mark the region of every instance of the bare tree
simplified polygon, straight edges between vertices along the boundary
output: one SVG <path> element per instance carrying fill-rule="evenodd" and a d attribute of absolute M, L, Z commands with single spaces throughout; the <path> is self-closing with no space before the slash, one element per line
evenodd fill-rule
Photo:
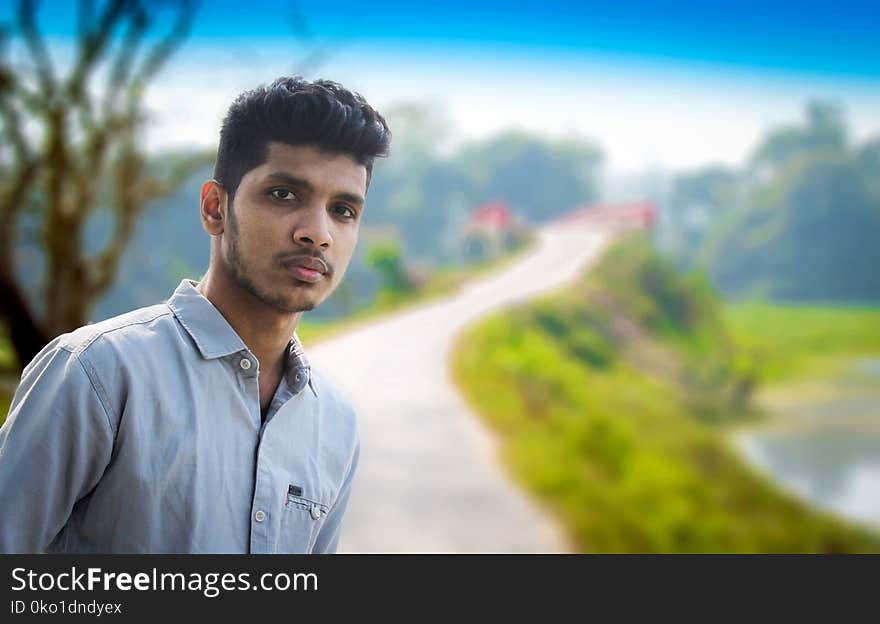
<path fill-rule="evenodd" d="M 21 0 L 17 8 L 14 27 L 0 29 L 0 183 L 0 322 L 5 322 L 20 363 L 27 363 L 52 337 L 84 324 L 92 304 L 114 281 L 121 256 L 146 205 L 173 190 L 192 172 L 207 161 L 197 156 L 161 173 L 149 167 L 138 141 L 144 121 L 143 98 L 146 87 L 187 36 L 197 8 L 194 0 L 135 0 L 79 1 L 77 9 L 76 51 L 65 75 L 60 73 L 37 23 L 37 2 Z M 45 312 L 39 314 L 27 296 L 16 266 L 20 219 L 29 213 L 40 222 L 40 247 L 45 259 L 44 292 Z M 98 208 L 111 211 L 115 225 L 108 244 L 96 253 L 86 254 L 82 240 L 85 225 Z M 12 58 L 12 34 L 21 36 L 22 63 Z"/>

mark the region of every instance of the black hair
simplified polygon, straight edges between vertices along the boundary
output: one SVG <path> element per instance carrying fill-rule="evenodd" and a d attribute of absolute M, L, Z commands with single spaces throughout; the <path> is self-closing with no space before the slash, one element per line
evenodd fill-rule
<path fill-rule="evenodd" d="M 338 83 L 326 80 L 307 81 L 298 76 L 277 78 L 269 87 L 264 85 L 239 95 L 230 106 L 221 126 L 218 153 L 213 177 L 225 187 L 230 204 L 243 176 L 266 161 L 269 142 L 275 141 L 292 145 L 309 145 L 328 152 L 348 155 L 366 167 L 368 185 L 374 158 L 388 155 L 391 133 L 385 120 L 360 94 L 351 92 Z"/>

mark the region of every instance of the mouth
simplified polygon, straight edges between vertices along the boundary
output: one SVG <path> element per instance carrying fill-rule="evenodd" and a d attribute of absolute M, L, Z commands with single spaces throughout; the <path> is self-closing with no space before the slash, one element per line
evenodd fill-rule
<path fill-rule="evenodd" d="M 313 257 L 305 257 L 290 260 L 284 263 L 284 267 L 298 280 L 309 283 L 315 283 L 324 279 L 327 269 L 323 261 Z"/>

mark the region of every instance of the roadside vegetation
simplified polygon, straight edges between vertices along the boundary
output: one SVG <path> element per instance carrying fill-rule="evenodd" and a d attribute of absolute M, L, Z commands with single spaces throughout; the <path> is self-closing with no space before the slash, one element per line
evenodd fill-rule
<path fill-rule="evenodd" d="M 758 385 L 797 374 L 818 350 L 839 355 L 855 351 L 880 350 L 880 310 L 837 310 L 749 304 L 725 309 L 700 275 L 683 276 L 653 252 L 643 234 L 631 234 L 610 248 L 599 264 L 566 290 L 483 320 L 460 336 L 452 366 L 456 382 L 477 411 L 484 416 L 501 438 L 503 460 L 518 480 L 561 518 L 579 549 L 585 552 L 859 552 L 880 550 L 880 536 L 803 506 L 746 465 L 724 439 L 727 429 L 762 417 L 750 400 Z"/>

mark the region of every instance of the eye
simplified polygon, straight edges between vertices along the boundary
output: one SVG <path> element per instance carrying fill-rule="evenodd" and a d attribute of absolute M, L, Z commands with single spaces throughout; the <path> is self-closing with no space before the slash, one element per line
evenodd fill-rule
<path fill-rule="evenodd" d="M 279 200 L 284 201 L 289 201 L 297 199 L 296 195 L 290 190 L 285 188 L 278 188 L 270 190 L 270 195 Z"/>
<path fill-rule="evenodd" d="M 334 206 L 333 211 L 345 218 L 351 220 L 355 219 L 357 217 L 357 213 L 351 207 L 342 204 Z"/>

